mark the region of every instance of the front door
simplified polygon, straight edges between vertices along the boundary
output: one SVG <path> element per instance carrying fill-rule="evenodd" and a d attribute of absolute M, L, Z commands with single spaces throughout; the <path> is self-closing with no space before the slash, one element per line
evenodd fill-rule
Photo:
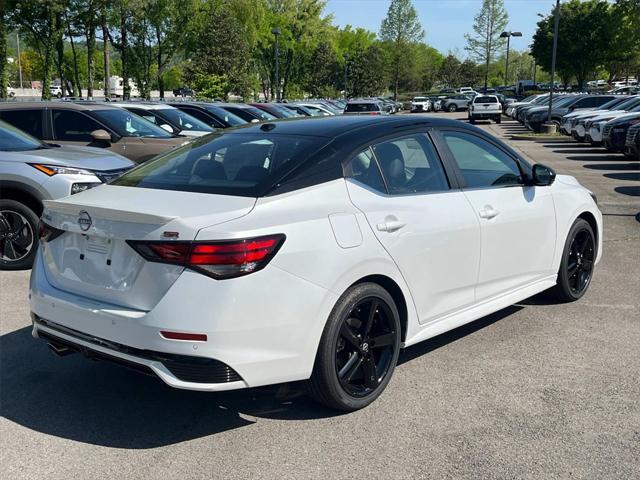
<path fill-rule="evenodd" d="M 523 172 L 516 159 L 502 149 L 485 139 L 472 133 L 452 130 L 440 132 L 445 144 L 456 164 L 464 183 L 463 192 L 473 208 L 481 227 L 481 258 L 476 300 L 481 301 L 507 292 L 553 274 L 552 265 L 555 249 L 556 227 L 553 198 L 549 187 L 526 186 L 522 184 Z"/>
<path fill-rule="evenodd" d="M 421 133 L 394 138 L 363 150 L 349 162 L 347 170 L 347 186 L 351 200 L 365 215 L 375 235 L 396 263 L 410 289 L 421 323 L 427 323 L 473 303 L 480 256 L 480 234 L 479 223 L 464 194 L 458 190 L 451 190 L 442 164 L 428 136 Z"/>

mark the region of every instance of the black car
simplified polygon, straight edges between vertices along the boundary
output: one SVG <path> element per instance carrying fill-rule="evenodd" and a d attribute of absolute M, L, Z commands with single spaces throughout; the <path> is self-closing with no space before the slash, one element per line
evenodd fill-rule
<path fill-rule="evenodd" d="M 559 126 L 562 122 L 562 117 L 575 111 L 590 109 L 599 107 L 604 105 L 610 101 L 615 99 L 616 97 L 612 95 L 572 95 L 562 98 L 557 102 L 554 100 L 551 112 L 551 121 L 555 123 Z M 538 109 L 530 110 L 525 119 L 526 126 L 535 132 L 540 132 L 541 126 L 548 119 L 548 107 L 542 107 Z"/>
<path fill-rule="evenodd" d="M 191 97 L 195 96 L 195 93 L 193 89 L 186 87 L 180 87 L 178 88 L 173 90 L 173 95 L 176 97 Z"/>
<path fill-rule="evenodd" d="M 624 152 L 627 133 L 629 128 L 640 123 L 640 113 L 625 115 L 622 118 L 614 119 L 607 123 L 603 131 L 603 143 L 606 149 L 611 152 Z"/>
<path fill-rule="evenodd" d="M 168 102 L 168 104 L 177 108 L 202 121 L 208 125 L 215 128 L 227 128 L 242 125 L 248 123 L 248 121 L 220 107 L 219 104 L 208 102 Z"/>

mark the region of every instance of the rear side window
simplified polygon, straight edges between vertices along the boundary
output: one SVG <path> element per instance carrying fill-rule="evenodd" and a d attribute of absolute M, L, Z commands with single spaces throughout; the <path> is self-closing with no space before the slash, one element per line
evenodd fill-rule
<path fill-rule="evenodd" d="M 39 139 L 43 139 L 42 110 L 32 109 L 34 110 L 22 109 L 17 110 L 6 110 L 0 111 L 0 119 L 21 130 Z"/>
<path fill-rule="evenodd" d="M 56 140 L 67 141 L 88 142 L 92 142 L 91 132 L 100 129 L 105 129 L 101 125 L 89 117 L 81 113 L 70 110 L 53 110 L 52 115 L 54 134 Z"/>
<path fill-rule="evenodd" d="M 271 185 L 285 174 L 300 166 L 314 152 L 326 143 L 326 139 L 316 137 L 294 136 L 274 134 L 222 134 L 212 137 L 208 136 L 191 142 L 182 147 L 168 152 L 145 163 L 127 173 L 114 182 L 115 185 L 160 189 L 246 196 L 258 196 L 263 189 Z"/>
<path fill-rule="evenodd" d="M 345 165 L 345 177 L 353 179 L 381 193 L 386 193 L 385 185 L 377 163 L 370 148 L 367 148 L 356 155 Z"/>
<path fill-rule="evenodd" d="M 345 107 L 345 112 L 349 113 L 368 112 L 375 112 L 380 110 L 377 104 L 373 103 L 350 103 Z"/>
<path fill-rule="evenodd" d="M 493 96 L 477 96 L 474 101 L 474 103 L 498 103 L 497 97 Z"/>
<path fill-rule="evenodd" d="M 442 164 L 435 150 L 425 135 L 413 135 L 374 145 L 373 149 L 383 174 L 389 194 L 403 194 L 433 192 L 447 190 L 449 186 Z"/>

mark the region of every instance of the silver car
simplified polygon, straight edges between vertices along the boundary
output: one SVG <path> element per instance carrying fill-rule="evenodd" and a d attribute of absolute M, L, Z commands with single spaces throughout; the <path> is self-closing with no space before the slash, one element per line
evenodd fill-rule
<path fill-rule="evenodd" d="M 37 245 L 38 223 L 44 200 L 56 199 L 80 192 L 112 180 L 132 167 L 134 163 L 124 157 L 104 149 L 88 147 L 63 146 L 47 144 L 5 123 L 0 120 L 0 270 L 9 270 L 29 268 L 33 261 Z"/>
<path fill-rule="evenodd" d="M 472 97 L 464 94 L 459 94 L 450 96 L 442 100 L 441 105 L 442 110 L 446 111 L 453 112 L 460 110 L 467 110 L 472 99 Z"/>

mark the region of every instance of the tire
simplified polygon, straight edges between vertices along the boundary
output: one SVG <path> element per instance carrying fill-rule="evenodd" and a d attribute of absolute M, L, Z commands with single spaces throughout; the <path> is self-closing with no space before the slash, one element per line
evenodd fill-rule
<path fill-rule="evenodd" d="M 398 310 L 393 299 L 387 291 L 378 284 L 370 283 L 362 283 L 347 290 L 336 303 L 325 326 L 319 345 L 312 375 L 308 383 L 308 392 L 318 402 L 335 409 L 347 412 L 358 410 L 367 406 L 377 399 L 386 387 L 395 369 L 400 349 L 401 329 Z M 371 316 L 372 307 L 375 313 Z M 367 378 L 368 371 L 372 374 Z"/>
<path fill-rule="evenodd" d="M 586 292 L 591 282 L 597 250 L 595 236 L 592 228 L 588 222 L 580 218 L 575 221 L 570 230 L 566 240 L 557 279 L 557 283 L 552 292 L 557 299 L 563 302 L 572 302 L 581 298 Z M 582 246 L 583 240 L 587 243 Z"/>
<path fill-rule="evenodd" d="M 454 103 L 453 103 L 449 105 L 447 109 L 449 112 L 453 112 L 457 111 L 457 105 Z"/>
<path fill-rule="evenodd" d="M 37 248 L 37 227 L 39 218 L 29 207 L 19 202 L 8 199 L 0 199 L 0 270 L 18 270 L 31 268 Z"/>
<path fill-rule="evenodd" d="M 501 124 L 501 122 L 502 120 L 500 115 L 495 118 L 495 123 L 497 124 Z"/>
<path fill-rule="evenodd" d="M 469 123 L 471 124 L 475 124 L 475 118 L 472 116 L 470 116 L 469 119 Z"/>

